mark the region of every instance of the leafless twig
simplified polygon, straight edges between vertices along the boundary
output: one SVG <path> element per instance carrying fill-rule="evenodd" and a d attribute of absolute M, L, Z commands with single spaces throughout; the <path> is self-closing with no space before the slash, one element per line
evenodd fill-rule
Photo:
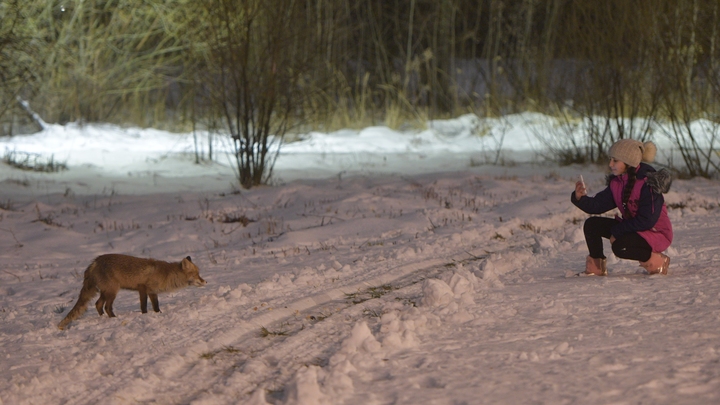
<path fill-rule="evenodd" d="M 16 243 L 15 247 L 19 248 L 23 247 L 23 244 L 19 242 L 19 241 L 12 230 L 1 228 L 0 229 L 1 230 L 10 233 L 14 239 Z"/>

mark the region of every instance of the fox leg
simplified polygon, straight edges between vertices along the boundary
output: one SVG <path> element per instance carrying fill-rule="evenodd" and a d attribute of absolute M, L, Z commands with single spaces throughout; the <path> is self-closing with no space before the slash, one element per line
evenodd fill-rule
<path fill-rule="evenodd" d="M 117 294 L 117 290 L 113 291 L 108 291 L 103 293 L 105 297 L 105 299 L 104 308 L 109 317 L 116 317 L 116 316 L 113 311 L 112 306 Z"/>
<path fill-rule="evenodd" d="M 157 312 L 161 312 L 159 308 L 158 295 L 153 293 L 150 293 L 149 295 L 152 305 L 154 311 Z"/>
<path fill-rule="evenodd" d="M 140 302 L 141 312 L 143 313 L 147 313 L 147 299 L 149 295 L 153 310 L 156 312 L 160 312 L 158 298 L 157 294 L 153 293 L 148 293 L 146 285 L 139 285 L 138 288 Z"/>
<path fill-rule="evenodd" d="M 142 285 L 138 285 L 138 290 L 139 294 L 140 304 L 141 313 L 147 313 L 147 299 L 148 297 L 147 290 L 146 286 L 141 284 Z"/>
<path fill-rule="evenodd" d="M 104 292 L 101 292 L 99 297 L 95 304 L 95 306 L 99 315 L 101 316 L 104 314 L 103 307 L 106 301 L 106 297 Z"/>

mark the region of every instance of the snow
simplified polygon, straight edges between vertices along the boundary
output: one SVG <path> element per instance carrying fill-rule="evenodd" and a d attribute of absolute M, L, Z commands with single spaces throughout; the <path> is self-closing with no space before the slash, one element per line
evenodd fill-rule
<path fill-rule="evenodd" d="M 605 167 L 538 164 L 537 123 L 545 118 L 526 114 L 503 122 L 468 116 L 428 123 L 428 129 L 397 131 L 382 127 L 307 134 L 302 141 L 284 145 L 276 167 L 274 186 L 238 191 L 227 162 L 193 165 L 192 135 L 101 125 L 47 125 L 41 133 L 0 139 L 0 149 L 42 154 L 67 163 L 69 171 L 51 174 L 24 172 L 0 164 L 0 405 L 49 403 L 270 404 L 674 403 L 703 404 L 720 401 L 720 246 L 720 185 L 716 181 L 676 179 L 666 198 L 675 232 L 669 276 L 645 276 L 635 263 L 614 258 L 606 244 L 610 277 L 576 277 L 587 254 L 581 227 L 586 216 L 568 201 L 580 173 L 592 192 L 603 188 Z M 63 332 L 55 327 L 77 299 L 85 269 L 95 256 L 108 252 L 177 261 L 190 254 L 208 285 L 160 295 L 161 313 L 140 314 L 137 292 L 121 291 L 113 307 L 118 318 L 98 317 L 92 307 Z M 504 165 L 488 165 L 501 143 Z"/>

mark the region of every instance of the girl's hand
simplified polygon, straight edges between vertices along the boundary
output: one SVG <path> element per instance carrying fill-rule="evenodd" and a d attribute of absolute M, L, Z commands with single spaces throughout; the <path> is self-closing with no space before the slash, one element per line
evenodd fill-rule
<path fill-rule="evenodd" d="M 575 196 L 578 201 L 582 196 L 583 196 L 587 195 L 587 191 L 583 184 L 583 182 L 579 181 L 577 183 L 576 181 Z"/>

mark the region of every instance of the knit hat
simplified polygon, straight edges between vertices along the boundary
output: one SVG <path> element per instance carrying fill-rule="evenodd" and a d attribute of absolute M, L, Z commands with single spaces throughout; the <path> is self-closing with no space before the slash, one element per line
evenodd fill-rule
<path fill-rule="evenodd" d="M 653 142 L 649 141 L 643 144 L 644 146 L 644 150 L 642 158 L 642 161 L 649 163 L 653 162 L 655 158 L 657 151 L 656 145 Z"/>
<path fill-rule="evenodd" d="M 641 161 L 650 162 L 654 160 L 657 150 L 657 149 L 654 143 L 649 141 L 644 143 L 631 139 L 621 139 L 612 145 L 609 151 L 609 156 L 632 167 L 638 167 Z"/>

